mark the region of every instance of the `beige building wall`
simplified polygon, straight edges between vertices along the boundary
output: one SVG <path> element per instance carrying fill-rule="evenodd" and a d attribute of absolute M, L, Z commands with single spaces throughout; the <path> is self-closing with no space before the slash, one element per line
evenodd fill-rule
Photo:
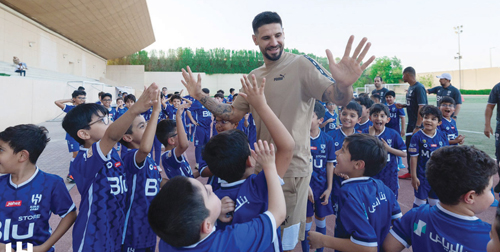
<path fill-rule="evenodd" d="M 0 61 L 12 63 L 13 56 L 17 56 L 21 61 L 27 63 L 28 69 L 32 67 L 90 78 L 98 80 L 106 75 L 106 60 L 63 37 L 51 31 L 20 14 L 1 4 L 0 5 Z"/>
<path fill-rule="evenodd" d="M 435 77 L 443 73 L 447 73 L 451 74 L 452 78 L 451 84 L 457 88 L 468 90 L 491 89 L 495 85 L 500 82 L 500 67 L 495 67 L 491 68 L 469 69 L 462 70 L 462 74 L 461 87 L 460 86 L 459 70 L 447 71 L 432 72 L 422 73 L 417 73 L 417 79 L 430 75 L 432 76 L 433 83 L 432 87 L 440 85 L 439 79 Z"/>

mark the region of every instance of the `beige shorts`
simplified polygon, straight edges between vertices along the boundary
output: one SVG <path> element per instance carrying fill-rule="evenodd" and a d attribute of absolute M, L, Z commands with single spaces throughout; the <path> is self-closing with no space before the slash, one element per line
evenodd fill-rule
<path fill-rule="evenodd" d="M 304 240 L 305 232 L 305 227 L 307 207 L 307 202 L 308 190 L 311 176 L 310 174 L 306 177 L 287 177 L 283 178 L 285 183 L 282 187 L 286 203 L 286 209 L 287 213 L 286 218 L 281 227 L 282 240 L 283 250 L 293 250 L 298 242 Z"/>

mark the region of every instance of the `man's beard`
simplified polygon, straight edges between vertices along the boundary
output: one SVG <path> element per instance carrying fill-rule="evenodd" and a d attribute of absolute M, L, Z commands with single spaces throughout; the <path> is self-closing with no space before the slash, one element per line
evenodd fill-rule
<path fill-rule="evenodd" d="M 280 51 L 279 51 L 278 55 L 274 56 L 269 55 L 267 52 L 267 51 L 266 49 L 264 54 L 263 52 L 264 58 L 265 56 L 268 60 L 275 61 L 279 60 L 283 52 L 283 50 L 282 46 L 278 46 L 280 47 Z"/>

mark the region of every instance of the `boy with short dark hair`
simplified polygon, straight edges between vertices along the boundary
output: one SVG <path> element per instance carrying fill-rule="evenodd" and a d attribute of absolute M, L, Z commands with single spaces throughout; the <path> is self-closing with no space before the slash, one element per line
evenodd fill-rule
<path fill-rule="evenodd" d="M 230 88 L 230 94 L 229 94 L 227 99 L 227 103 L 231 104 L 233 102 L 235 93 L 235 89 L 234 88 Z"/>
<path fill-rule="evenodd" d="M 406 146 L 402 138 L 397 131 L 394 130 L 385 126 L 390 121 L 388 106 L 379 103 L 373 105 L 370 109 L 370 119 L 373 124 L 368 130 L 362 132 L 368 134 L 375 136 L 381 140 L 388 153 L 387 162 L 386 166 L 382 169 L 383 170 L 372 178 L 379 179 L 394 192 L 397 200 L 398 198 L 398 191 L 399 187 L 398 174 L 398 157 L 406 157 Z"/>
<path fill-rule="evenodd" d="M 385 96 L 386 104 L 388 106 L 390 114 L 390 119 L 386 126 L 395 130 L 400 133 L 401 137 L 405 138 L 405 117 L 406 115 L 403 108 L 399 109 L 396 106 L 395 101 L 396 95 L 394 91 L 388 91 Z"/>
<path fill-rule="evenodd" d="M 156 135 L 158 139 L 165 147 L 165 151 L 161 156 L 161 164 L 163 167 L 168 178 L 170 179 L 176 176 L 194 177 L 193 172 L 183 153 L 189 148 L 189 143 L 182 119 L 183 110 L 191 105 L 187 103 L 184 104 L 180 104 L 176 109 L 176 120 L 167 119 L 159 122 L 156 131 Z"/>
<path fill-rule="evenodd" d="M 136 100 L 136 99 L 135 95 L 131 94 L 130 94 L 124 97 L 126 98 L 124 98 L 125 106 L 126 106 L 128 110 L 129 109 L 135 104 Z"/>
<path fill-rule="evenodd" d="M 268 146 L 267 142 L 259 141 L 251 157 L 262 165 L 267 182 L 269 207 L 267 211 L 244 223 L 236 224 L 223 230 L 215 230 L 215 223 L 218 217 L 224 213 L 221 209 L 221 201 L 208 185 L 204 185 L 198 180 L 179 176 L 168 181 L 151 204 L 148 215 L 149 222 L 154 231 L 161 239 L 159 247 L 159 251 L 244 251 L 263 251 L 271 246 L 273 242 L 277 240 L 276 229 L 278 224 L 284 221 L 286 216 L 285 201 L 276 170 L 273 145 Z"/>
<path fill-rule="evenodd" d="M 440 110 L 436 107 L 431 105 L 426 105 L 420 109 L 420 114 L 423 119 L 423 129 L 420 130 L 413 135 L 410 143 L 408 151 L 411 157 L 410 166 L 412 183 L 415 197 L 413 207 L 417 207 L 426 203 L 426 199 L 430 205 L 433 206 L 439 201 L 434 191 L 426 178 L 426 164 L 433 152 L 442 147 L 449 145 L 448 139 L 443 132 L 438 129 L 438 126 L 441 122 L 442 115 Z"/>
<path fill-rule="evenodd" d="M 337 120 L 338 116 L 335 110 L 336 110 L 336 105 L 332 102 L 327 102 L 326 105 L 327 111 L 326 109 L 324 120 L 320 127 L 326 133 L 333 130 L 337 128 Z"/>
<path fill-rule="evenodd" d="M 455 100 L 449 96 L 445 96 L 441 98 L 439 104 L 439 108 L 442 114 L 443 118 L 442 122 L 438 128 L 447 136 L 449 141 L 449 145 L 456 145 L 464 143 L 464 136 L 458 134 L 458 129 L 455 120 L 451 117 L 455 111 Z"/>
<path fill-rule="evenodd" d="M 311 142 L 311 151 L 313 163 L 313 169 L 310 182 L 309 193 L 309 198 L 307 204 L 307 208 L 305 234 L 305 239 L 301 243 L 303 252 L 309 251 L 309 245 L 307 239 L 308 233 L 311 229 L 314 215 L 316 227 L 316 232 L 326 234 L 326 216 L 333 214 L 333 208 L 331 200 L 331 196 L 332 186 L 335 155 L 335 150 L 332 137 L 320 130 L 319 126 L 323 121 L 325 113 L 325 109 L 322 104 L 316 101 L 314 108 L 314 112 L 312 117 L 310 134 Z M 322 252 L 323 249 L 316 250 Z"/>
<path fill-rule="evenodd" d="M 72 169 L 81 199 L 79 213 L 73 231 L 73 251 L 87 251 L 94 250 L 115 252 L 121 250 L 126 207 L 126 195 L 127 191 L 125 173 L 121 158 L 113 147 L 123 136 L 135 118 L 142 112 L 147 110 L 158 97 L 158 86 L 153 82 L 143 93 L 136 104 L 132 107 L 114 123 L 110 124 L 108 111 L 105 107 L 95 104 L 82 104 L 71 110 L 65 117 L 62 124 L 64 129 L 83 146 L 74 161 Z"/>
<path fill-rule="evenodd" d="M 132 123 L 120 141 L 122 145 L 126 146 L 128 151 L 122 153 L 122 159 L 125 167 L 127 186 L 128 190 L 127 195 L 127 213 L 125 221 L 125 229 L 123 239 L 123 246 L 122 251 L 155 251 L 157 239 L 155 234 L 147 221 L 147 214 L 149 206 L 156 195 L 159 191 L 162 180 L 159 167 L 151 156 L 150 151 L 153 145 L 158 120 L 151 120 L 147 123 L 141 114 L 140 115 L 135 117 Z M 161 99 L 153 104 L 152 118 L 158 118 L 161 111 Z"/>
<path fill-rule="evenodd" d="M 374 103 L 370 98 L 366 97 L 357 97 L 359 98 L 355 98 L 355 101 L 361 105 L 362 109 L 362 113 L 360 117 L 360 122 L 356 124 L 355 129 L 357 134 L 358 133 L 362 133 L 363 131 L 364 130 L 369 128 L 372 124 L 370 120 L 369 119 L 369 110 L 370 108 Z"/>
<path fill-rule="evenodd" d="M 395 222 L 383 245 L 383 249 L 388 252 L 401 251 L 406 247 L 412 246 L 412 251 L 486 251 L 491 225 L 474 216 L 489 208 L 495 197 L 490 193 L 493 183 L 493 178 L 497 170 L 497 163 L 484 152 L 472 146 L 449 146 L 438 149 L 434 152 L 427 164 L 426 178 L 440 200 L 434 208 L 427 204 L 418 208 L 411 209 L 399 220 Z"/>
<path fill-rule="evenodd" d="M 309 237 L 311 248 L 329 247 L 341 251 L 377 251 L 377 247 L 382 244 L 390 229 L 391 221 L 402 216 L 400 208 L 393 192 L 379 180 L 372 178 L 382 170 L 386 164 L 387 154 L 383 143 L 375 137 L 365 134 L 354 134 L 346 138 L 341 150 L 336 151 L 337 161 L 336 172 L 346 174 L 350 178 L 342 182 L 339 203 L 339 207 L 335 229 L 335 237 L 331 237 L 311 231 Z"/>
<path fill-rule="evenodd" d="M 105 93 L 101 95 L 101 101 L 103 106 L 108 110 L 108 114 L 112 122 L 114 120 L 116 113 L 116 109 L 113 107 L 111 107 L 112 99 L 112 95 L 109 93 Z"/>
<path fill-rule="evenodd" d="M 0 176 L 0 225 L 2 225 L 2 238 L 0 242 L 0 251 L 5 251 L 5 244 L 11 243 L 12 251 L 25 249 L 28 242 L 32 244 L 31 251 L 54 251 L 53 245 L 61 238 L 74 223 L 76 216 L 76 208 L 63 181 L 59 176 L 43 172 L 36 165 L 38 158 L 50 140 L 47 136 L 48 132 L 46 128 L 30 124 L 11 126 L 0 133 L 0 173 L 8 175 Z M 62 218 L 54 232 L 50 227 L 49 220 L 52 213 L 59 215 Z M 22 246 L 17 245 L 22 242 Z"/>
<path fill-rule="evenodd" d="M 116 108 L 116 113 L 114 119 L 115 120 L 116 120 L 125 113 L 128 109 L 129 108 L 125 107 L 124 99 L 120 97 L 119 96 L 116 100 L 117 107 Z"/>
<path fill-rule="evenodd" d="M 55 104 L 65 112 L 67 113 L 76 106 L 82 104 L 84 104 L 86 100 L 86 93 L 85 91 L 75 90 L 72 94 L 72 99 L 64 99 L 55 101 Z M 70 162 L 70 167 L 74 159 L 77 155 L 79 150 L 80 144 L 67 133 L 65 139 L 67 142 L 69 152 L 72 152 L 72 158 Z M 74 179 L 72 175 L 73 174 L 68 173 L 67 178 L 65 178 L 69 181 L 67 182 L 74 183 Z M 72 105 L 64 104 L 66 103 L 70 103 L 71 101 Z"/>
<path fill-rule="evenodd" d="M 381 101 L 381 96 L 378 94 L 372 94 L 371 96 L 370 94 L 370 98 L 374 103 L 375 104 L 380 103 Z"/>

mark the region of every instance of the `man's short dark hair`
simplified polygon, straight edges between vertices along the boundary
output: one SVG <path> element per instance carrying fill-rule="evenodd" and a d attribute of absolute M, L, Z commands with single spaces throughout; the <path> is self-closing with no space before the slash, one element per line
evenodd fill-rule
<path fill-rule="evenodd" d="M 404 73 L 402 74 L 407 73 L 413 76 L 416 76 L 416 72 L 414 68 L 410 66 L 408 67 L 406 67 L 403 72 Z"/>
<path fill-rule="evenodd" d="M 377 76 L 373 79 L 379 78 L 381 82 L 383 81 L 382 77 L 378 76 Z"/>
<path fill-rule="evenodd" d="M 324 107 L 319 101 L 315 101 L 314 109 L 314 113 L 315 113 L 318 119 L 324 118 L 326 112 Z"/>
<path fill-rule="evenodd" d="M 221 93 L 216 93 L 214 96 L 214 98 L 219 98 L 224 99 L 224 95 Z"/>
<path fill-rule="evenodd" d="M 242 131 L 235 129 L 231 130 L 225 131 L 211 138 L 205 146 L 202 157 L 210 168 L 210 171 L 216 176 L 230 183 L 241 180 L 247 167 L 246 162 L 251 153 L 247 136 Z"/>
<path fill-rule="evenodd" d="M 8 144 L 13 150 L 14 154 L 18 153 L 23 150 L 26 150 L 29 154 L 29 159 L 30 163 L 35 164 L 49 141 L 48 135 L 48 131 L 45 127 L 32 124 L 22 124 L 6 128 L 4 131 L 0 132 L 0 140 Z"/>
<path fill-rule="evenodd" d="M 104 93 L 100 96 L 101 98 L 101 100 L 105 98 L 106 97 L 110 97 L 108 98 L 112 99 L 112 95 L 109 93 Z"/>
<path fill-rule="evenodd" d="M 104 116 L 108 116 L 108 110 L 103 106 L 98 104 L 92 103 L 88 103 L 86 104 L 82 104 L 77 106 L 69 111 L 63 119 L 62 126 L 66 132 L 80 144 L 82 145 L 86 142 L 78 136 L 77 132 L 82 129 L 90 129 L 89 123 L 91 122 L 93 115 L 99 116 L 99 111 Z"/>
<path fill-rule="evenodd" d="M 202 91 L 203 93 L 208 94 L 210 93 L 210 90 L 207 88 L 203 88 Z"/>
<path fill-rule="evenodd" d="M 275 12 L 266 11 L 259 14 L 255 16 L 254 20 L 252 22 L 252 27 L 255 35 L 256 34 L 258 33 L 258 28 L 264 25 L 275 23 L 279 23 L 282 28 L 282 21 L 279 15 Z"/>
<path fill-rule="evenodd" d="M 360 105 L 365 106 L 365 108 L 369 109 L 374 103 L 373 100 L 372 100 L 368 97 L 357 97 L 359 98 L 355 98 L 355 101 L 359 103 Z"/>
<path fill-rule="evenodd" d="M 106 92 L 100 91 L 98 94 L 99 99 L 103 99 L 100 97 Z"/>
<path fill-rule="evenodd" d="M 235 91 L 235 89 L 234 88 L 230 88 L 229 92 L 230 90 L 230 94 L 231 93 Z"/>
<path fill-rule="evenodd" d="M 86 96 L 86 92 L 84 91 L 75 90 L 74 92 L 73 90 L 72 97 L 72 98 L 76 98 L 81 95 Z"/>
<path fill-rule="evenodd" d="M 441 106 L 441 104 L 445 103 L 449 103 L 453 105 L 457 105 L 456 104 L 455 100 L 451 97 L 447 96 L 443 96 L 445 97 L 442 97 L 439 103 L 439 106 Z"/>
<path fill-rule="evenodd" d="M 343 109 L 353 110 L 357 112 L 359 118 L 360 117 L 361 117 L 362 112 L 362 108 L 360 104 L 355 101 L 350 101 Z"/>
<path fill-rule="evenodd" d="M 396 96 L 395 92 L 391 90 L 392 91 L 388 91 L 385 95 L 385 97 L 390 96 L 396 97 Z"/>
<path fill-rule="evenodd" d="M 156 132 L 156 136 L 159 141 L 165 146 L 168 146 L 168 139 L 174 135 L 175 134 L 176 126 L 176 122 L 177 121 L 169 119 L 168 119 L 160 121 L 157 125 Z"/>
<path fill-rule="evenodd" d="M 131 94 L 130 94 L 126 96 L 125 95 L 124 101 L 125 103 L 130 100 L 132 100 L 135 104 L 136 100 L 136 99 L 135 95 Z"/>
<path fill-rule="evenodd" d="M 442 117 L 442 113 L 441 112 L 436 106 L 430 105 L 426 105 L 421 108 L 419 113 L 422 118 L 427 115 L 432 115 L 438 118 L 438 122 L 440 122 Z"/>
<path fill-rule="evenodd" d="M 435 192 L 441 202 L 450 205 L 457 205 L 464 194 L 472 190 L 474 190 L 478 195 L 482 194 L 485 189 L 489 184 L 490 178 L 497 173 L 497 163 L 483 151 L 478 149 L 473 146 L 461 145 L 463 146 L 446 146 L 434 151 L 429 160 L 426 167 L 426 177 L 431 187 Z M 484 193 L 490 193 L 489 191 Z"/>
<path fill-rule="evenodd" d="M 387 151 L 381 141 L 377 137 L 366 134 L 352 134 L 354 135 L 347 136 L 344 141 L 344 144 L 347 144 L 348 149 L 351 156 L 351 161 L 357 161 L 362 160 L 365 164 L 365 168 L 363 176 L 367 176 L 371 177 L 376 175 L 385 167 L 387 160 Z"/>
<path fill-rule="evenodd" d="M 209 209 L 206 208 L 202 193 L 199 189 L 189 181 L 189 178 L 182 176 L 176 176 L 168 181 L 161 189 L 152 201 L 148 211 L 148 221 L 153 231 L 164 241 L 173 246 L 178 247 L 188 246 L 196 243 L 201 239 L 200 235 L 200 231 L 202 223 L 210 214 Z"/>
<path fill-rule="evenodd" d="M 85 87 L 81 86 L 79 86 L 77 90 L 81 91 L 85 91 Z"/>
<path fill-rule="evenodd" d="M 378 114 L 376 113 L 384 112 L 386 116 L 390 116 L 390 112 L 388 106 L 385 105 L 380 103 L 375 103 L 370 109 L 370 117 L 373 114 Z"/>
<path fill-rule="evenodd" d="M 162 87 L 162 92 L 164 90 L 168 90 L 167 87 Z"/>
<path fill-rule="evenodd" d="M 181 102 L 182 100 L 182 99 L 180 95 L 176 94 L 175 94 L 170 97 L 170 101 L 172 102 L 176 99 L 180 100 Z"/>

